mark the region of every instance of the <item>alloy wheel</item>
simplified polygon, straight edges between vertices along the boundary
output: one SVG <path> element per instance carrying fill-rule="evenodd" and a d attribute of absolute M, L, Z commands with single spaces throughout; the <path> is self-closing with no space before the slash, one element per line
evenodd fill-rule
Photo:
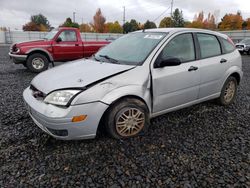
<path fill-rule="evenodd" d="M 143 112 L 136 108 L 126 108 L 120 112 L 116 120 L 116 130 L 118 134 L 124 137 L 128 137 L 133 136 L 137 134 L 143 129 L 145 122 L 145 116 Z"/>
<path fill-rule="evenodd" d="M 234 97 L 236 89 L 236 85 L 234 81 L 230 81 L 230 83 L 229 81 L 225 89 L 224 95 L 224 99 L 226 103 L 230 103 L 230 102 Z"/>
<path fill-rule="evenodd" d="M 42 58 L 38 57 L 34 58 L 32 61 L 32 65 L 35 69 L 39 70 L 43 68 L 44 66 L 44 60 Z"/>

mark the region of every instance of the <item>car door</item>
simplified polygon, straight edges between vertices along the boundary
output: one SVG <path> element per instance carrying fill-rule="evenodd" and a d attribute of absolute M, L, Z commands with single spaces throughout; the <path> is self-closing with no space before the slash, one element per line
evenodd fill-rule
<path fill-rule="evenodd" d="M 228 54 L 222 54 L 222 47 L 219 41 L 217 36 L 211 34 L 203 33 L 197 33 L 196 36 L 197 36 L 197 40 L 200 53 L 200 69 L 201 79 L 199 97 L 200 99 L 215 95 L 221 90 L 221 83 L 220 85 L 221 80 L 224 76 L 226 71 L 229 67 L 230 61 L 230 57 L 229 59 Z"/>
<path fill-rule="evenodd" d="M 76 31 L 72 30 L 63 30 L 59 35 L 56 40 L 53 44 L 53 52 L 55 61 L 59 61 L 70 60 L 78 59 L 83 57 L 83 50 L 82 41 L 80 40 L 78 40 L 77 36 Z"/>
<path fill-rule="evenodd" d="M 177 66 L 168 66 L 160 68 L 152 68 L 151 72 L 152 76 L 153 98 L 153 113 L 161 112 L 162 111 L 192 102 L 193 101 L 197 100 L 199 89 L 200 80 L 199 61 L 196 61 L 196 53 L 193 34 L 191 33 L 182 33 L 172 38 L 163 48 L 156 59 L 154 65 L 160 61 L 169 58 L 179 58 L 182 63 Z"/>

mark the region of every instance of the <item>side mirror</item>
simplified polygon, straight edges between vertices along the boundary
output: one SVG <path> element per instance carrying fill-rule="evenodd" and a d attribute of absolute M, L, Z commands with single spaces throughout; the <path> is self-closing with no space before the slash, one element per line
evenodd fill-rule
<path fill-rule="evenodd" d="M 179 58 L 171 57 L 163 60 L 162 60 L 156 64 L 155 63 L 155 68 L 160 68 L 168 66 L 177 66 L 181 64 L 181 60 Z"/>
<path fill-rule="evenodd" d="M 56 40 L 56 42 L 59 42 L 57 43 L 62 42 L 61 36 L 60 38 L 59 36 Z"/>

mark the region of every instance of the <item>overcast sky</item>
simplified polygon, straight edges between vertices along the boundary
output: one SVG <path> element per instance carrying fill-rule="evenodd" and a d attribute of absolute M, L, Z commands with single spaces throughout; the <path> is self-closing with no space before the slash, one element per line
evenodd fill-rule
<path fill-rule="evenodd" d="M 76 12 L 76 22 L 81 23 L 92 22 L 93 16 L 98 8 L 101 8 L 103 14 L 106 18 L 107 21 L 113 21 L 118 20 L 122 25 L 123 15 L 123 6 L 126 6 L 126 20 L 129 20 L 133 18 L 142 23 L 144 23 L 147 19 L 154 21 L 158 24 L 163 17 L 170 15 L 170 6 L 171 0 L 0 0 L 0 26 L 10 27 L 12 29 L 21 29 L 23 25 L 29 21 L 31 15 L 41 13 L 47 17 L 52 26 L 56 27 L 63 23 L 67 16 L 73 18 L 73 12 Z M 236 13 L 239 9 L 242 13 L 244 19 L 250 17 L 250 0 L 205 0 L 207 1 L 199 0 L 174 0 L 174 8 L 179 8 L 183 10 L 184 18 L 186 20 L 192 20 L 195 13 L 203 10 L 207 15 L 210 12 L 215 14 L 219 21 L 225 13 Z"/>

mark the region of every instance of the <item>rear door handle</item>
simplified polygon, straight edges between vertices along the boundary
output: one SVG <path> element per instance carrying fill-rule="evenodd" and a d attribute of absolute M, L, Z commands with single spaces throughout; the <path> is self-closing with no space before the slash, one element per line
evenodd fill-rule
<path fill-rule="evenodd" d="M 192 66 L 187 70 L 190 71 L 194 71 L 198 70 L 198 67 L 194 66 Z"/>
<path fill-rule="evenodd" d="M 75 44 L 75 46 L 79 46 L 79 44 Z"/>
<path fill-rule="evenodd" d="M 223 59 L 220 60 L 220 63 L 226 63 L 227 61 L 227 60 L 223 58 Z"/>

